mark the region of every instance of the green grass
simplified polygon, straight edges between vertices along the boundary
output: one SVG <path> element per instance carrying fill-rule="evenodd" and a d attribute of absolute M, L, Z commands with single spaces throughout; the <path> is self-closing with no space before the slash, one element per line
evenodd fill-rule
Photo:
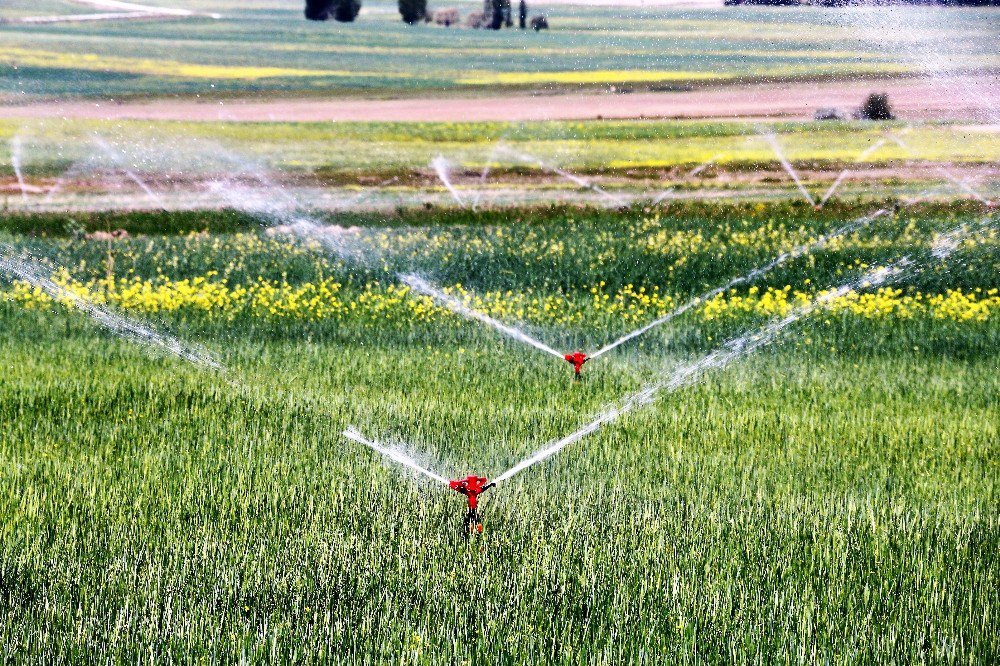
<path fill-rule="evenodd" d="M 489 164 L 494 174 L 542 174 L 537 165 L 506 153 L 493 152 L 500 145 L 569 170 L 620 177 L 660 177 L 665 170 L 696 167 L 712 159 L 728 171 L 745 172 L 764 167 L 780 170 L 773 150 L 753 126 L 740 122 L 663 121 L 604 121 L 519 123 L 196 123 L 140 121 L 0 120 L 0 174 L 13 178 L 11 139 L 19 137 L 22 169 L 29 179 L 68 175 L 85 181 L 100 169 L 116 171 L 120 166 L 93 146 L 95 133 L 113 144 L 130 168 L 159 184 L 164 178 L 226 176 L 254 166 L 280 170 L 292 177 L 310 175 L 329 183 L 374 185 L 393 175 L 403 179 L 397 185 L 425 181 L 433 158 L 444 154 L 457 168 L 459 178 L 478 181 L 482 169 Z M 903 133 L 911 154 L 890 142 L 866 156 L 864 164 L 901 168 L 900 178 L 907 178 L 905 163 L 933 161 L 970 165 L 988 164 L 1000 159 L 1000 134 L 947 124 L 918 125 L 906 131 L 901 123 L 838 122 L 781 122 L 771 126 L 788 158 L 800 169 L 834 169 L 855 165 L 860 154 L 890 133 Z"/>
<path fill-rule="evenodd" d="M 791 262 L 759 282 L 759 286 L 802 286 L 810 277 L 814 286 L 831 283 L 863 263 L 876 265 L 910 253 L 926 254 L 938 233 L 984 216 L 978 202 L 927 204 L 893 211 L 893 201 L 836 202 L 819 211 L 796 200 L 772 204 L 746 203 L 676 202 L 656 208 L 603 209 L 569 206 L 471 211 L 407 209 L 389 216 L 371 211 L 316 217 L 319 222 L 359 227 L 358 242 L 367 263 L 345 261 L 316 244 L 296 244 L 287 237 L 261 234 L 270 221 L 231 211 L 16 215 L 0 218 L 0 231 L 39 237 L 21 238 L 41 257 L 66 268 L 81 282 L 106 277 L 107 243 L 81 240 L 82 231 L 125 229 L 136 237 L 112 244 L 115 277 L 191 279 L 213 272 L 242 285 L 259 277 L 303 283 L 329 276 L 361 286 L 370 281 L 392 279 L 392 272 L 420 271 L 445 284 L 460 283 L 475 291 L 535 289 L 544 292 L 584 292 L 601 281 L 609 292 L 630 284 L 690 297 L 769 261 L 773 257 L 883 207 L 889 212 L 836 246 Z M 968 250 L 962 272 L 947 272 L 940 280 L 928 275 L 916 284 L 935 293 L 949 287 L 1000 287 L 996 232 L 984 236 L 984 245 Z"/>
<path fill-rule="evenodd" d="M 4 78 L 0 94 L 11 96 L 74 96 L 109 97 L 187 94 L 215 95 L 277 93 L 350 95 L 354 92 L 396 94 L 435 90 L 570 87 L 623 83 L 643 87 L 697 83 L 708 75 L 720 80 L 876 75 L 918 72 L 923 40 L 945 45 L 948 67 L 971 69 L 997 67 L 993 9 L 972 9 L 940 14 L 893 15 L 897 28 L 918 26 L 920 33 L 914 54 L 898 44 L 872 45 L 853 22 L 880 30 L 864 13 L 847 14 L 812 8 L 740 8 L 684 10 L 593 8 L 537 5 L 531 10 L 548 13 L 553 30 L 541 33 L 508 29 L 498 33 L 402 24 L 393 3 L 365 2 L 366 11 L 354 25 L 317 24 L 304 21 L 299 4 L 272 1 L 247 3 L 198 0 L 183 7 L 224 14 L 220 21 L 206 18 L 158 21 L 0 25 L 0 53 L 5 61 L 18 64 L 13 76 Z M 79 12 L 71 3 L 27 3 L 18 1 L 4 14 L 9 17 Z M 544 72 L 571 73 L 569 83 L 554 78 L 530 79 Z M 280 68 L 277 72 L 241 72 L 220 68 Z M 482 6 L 477 2 L 460 2 L 463 15 Z M 655 73 L 668 77 L 666 81 L 647 80 Z M 192 66 L 183 71 L 161 61 Z M 496 84 L 497 75 L 515 77 Z"/>
<path fill-rule="evenodd" d="M 214 349 L 231 369 L 223 377 L 111 338 L 75 311 L 0 305 L 0 639 L 10 655 L 71 663 L 131 663 L 140 658 L 185 662 L 513 663 L 994 663 L 1000 656 L 996 589 L 1000 586 L 998 321 L 807 319 L 769 350 L 622 418 L 485 496 L 485 535 L 467 542 L 459 535 L 463 498 L 414 478 L 338 435 L 350 423 L 377 439 L 408 444 L 422 461 L 445 474 L 495 474 L 733 332 L 756 325 L 751 319 L 713 327 L 694 318 L 591 365 L 583 382 L 571 382 L 568 367 L 467 324 L 428 327 L 387 318 L 373 329 L 349 319 L 333 323 L 213 321 L 182 313 L 158 317 L 159 324 Z M 409 213 L 378 229 L 362 215 L 374 243 L 386 233 L 388 266 L 415 265 L 477 289 L 552 290 L 577 299 L 596 277 L 614 286 L 629 280 L 684 295 L 725 279 L 854 213 L 850 208 L 817 212 L 786 204 L 776 206 L 680 206 L 655 219 L 630 212 L 550 209 L 482 213 Z M 149 236 L 114 245 L 116 275 L 177 279 L 219 269 L 236 284 L 259 275 L 301 283 L 331 274 L 357 288 L 386 276 L 380 266 L 361 271 L 311 248 L 228 230 L 235 218 L 211 214 L 204 224 L 221 232 L 206 236 Z M 840 282 L 858 260 L 878 262 L 901 253 L 924 257 L 936 230 L 979 215 L 956 205 L 911 210 L 760 283 L 818 286 Z M 996 233 L 988 233 L 915 286 L 928 291 L 997 285 Z M 89 280 L 106 272 L 107 244 L 67 237 L 7 237 Z M 581 326 L 581 339 L 599 339 L 623 324 L 599 320 Z M 700 232 L 704 238 L 687 251 L 671 255 L 669 240 Z M 568 232 L 581 242 L 556 250 Z M 191 219 L 163 218 L 185 230 Z"/>
<path fill-rule="evenodd" d="M 339 428 L 354 422 L 374 436 L 404 438 L 443 462 L 446 473 L 495 472 L 550 437 L 560 436 L 636 382 L 624 371 L 602 366 L 583 386 L 571 386 L 563 369 L 513 352 L 454 355 L 437 363 L 388 347 L 263 345 L 275 378 L 312 376 L 314 400 L 275 390 L 267 380 L 247 398 L 216 379 L 89 335 L 66 339 L 59 326 L 31 325 L 5 314 L 4 365 L 0 514 L 3 518 L 0 610 L 5 644 L 17 652 L 76 662 L 129 660 L 150 652 L 164 659 L 231 661 L 242 655 L 264 662 L 307 660 L 539 663 L 785 660 L 882 663 L 917 662 L 989 663 L 998 657 L 995 591 L 998 581 L 996 361 L 959 362 L 900 353 L 893 358 L 835 358 L 791 352 L 767 357 L 674 396 L 598 434 L 488 498 L 486 536 L 467 545 L 456 535 L 462 498 L 411 480 L 338 438 Z M 263 349 L 254 343 L 240 352 L 256 357 Z"/>

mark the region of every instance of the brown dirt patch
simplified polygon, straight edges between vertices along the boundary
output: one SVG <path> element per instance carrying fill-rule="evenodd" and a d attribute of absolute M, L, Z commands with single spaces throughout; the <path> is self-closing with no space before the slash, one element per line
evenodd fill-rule
<path fill-rule="evenodd" d="M 118 103 L 105 101 L 78 101 L 0 106 L 0 118 L 28 118 L 51 117 L 73 118 L 259 122 L 264 121 L 516 121 L 653 118 L 809 119 L 818 107 L 854 108 L 872 91 L 887 92 L 899 117 L 909 120 L 987 120 L 983 116 L 1000 107 L 1000 86 L 996 75 L 973 76 L 960 84 L 920 78 L 835 82 L 831 81 L 736 85 L 677 92 L 588 92 L 544 95 L 512 94 L 483 97 L 423 97 L 404 99 L 304 99 L 232 100 L 170 99 Z M 987 95 L 972 99 L 960 91 L 972 89 Z"/>

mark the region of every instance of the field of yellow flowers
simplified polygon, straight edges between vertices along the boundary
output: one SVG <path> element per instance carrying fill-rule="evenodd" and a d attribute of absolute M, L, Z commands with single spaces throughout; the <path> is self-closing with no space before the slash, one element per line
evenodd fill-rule
<path fill-rule="evenodd" d="M 455 323 L 456 315 L 427 296 L 398 285 L 369 285 L 357 293 L 345 294 L 341 283 L 333 279 L 295 284 L 260 279 L 248 285 L 230 285 L 211 274 L 193 279 L 149 281 L 136 278 L 120 282 L 112 279 L 82 283 L 59 274 L 54 281 L 68 292 L 87 301 L 142 314 L 181 313 L 231 321 L 244 317 L 289 321 L 316 322 L 331 319 L 342 325 L 353 320 L 366 320 L 373 326 L 389 326 L 415 322 L 446 326 Z M 515 319 L 539 326 L 586 326 L 599 319 L 638 326 L 665 315 L 680 305 L 674 297 L 660 295 L 658 287 L 636 289 L 629 285 L 612 294 L 604 293 L 599 284 L 588 289 L 590 297 L 576 298 L 528 293 L 490 292 L 477 296 L 459 286 L 443 289 L 446 294 L 458 296 L 467 306 L 499 319 Z M 824 301 L 823 310 L 833 314 L 844 313 L 868 319 L 910 319 L 921 317 L 958 322 L 985 322 L 1000 313 L 1000 290 L 978 288 L 969 293 L 956 288 L 932 295 L 883 286 L 872 293 L 851 293 Z M 761 290 L 751 286 L 744 296 L 734 290 L 713 297 L 693 314 L 698 322 L 740 318 L 746 315 L 781 316 L 826 295 L 822 290 L 815 295 L 789 287 Z M 72 300 L 55 297 L 24 281 L 16 281 L 4 298 L 28 308 L 50 309 L 55 300 L 71 307 Z"/>
<path fill-rule="evenodd" d="M 869 211 L 874 203 L 817 211 L 793 204 L 671 205 L 657 210 L 517 209 L 471 216 L 432 210 L 389 218 L 329 219 L 346 253 L 333 254 L 322 236 L 303 238 L 204 216 L 212 232 L 152 233 L 177 221 L 172 213 L 113 218 L 129 234 L 103 235 L 44 219 L 45 234 L 0 232 L 0 241 L 30 253 L 42 272 L 75 296 L 150 323 L 214 353 L 228 370 L 214 373 L 106 334 L 78 309 L 19 279 L 0 284 L 0 641 L 7 655 L 39 655 L 58 663 L 161 661 L 220 663 L 768 663 L 790 659 L 810 663 L 993 663 L 1000 655 L 1000 404 L 1000 236 L 989 218 L 965 205 L 916 207 L 891 213 L 753 281 L 704 299 L 682 317 L 589 364 L 578 383 L 567 364 L 521 346 L 414 293 L 396 275 L 420 273 L 475 309 L 524 329 L 560 350 L 592 349 Z M 485 532 L 469 541 L 459 535 L 464 497 L 408 474 L 339 436 L 347 425 L 405 448 L 419 463 L 445 476 L 494 475 L 683 363 L 828 292 L 832 286 L 905 255 L 931 267 L 905 280 L 832 298 L 765 352 L 626 416 L 483 497 Z M 933 259 L 943 232 L 963 223 L 975 229 L 946 262 Z"/>
<path fill-rule="evenodd" d="M 794 223 L 775 215 L 770 206 L 733 204 L 708 227 L 703 216 L 687 210 L 608 212 L 575 209 L 540 223 L 465 224 L 442 226 L 331 227 L 354 248 L 345 257 L 326 251 L 322 234 L 309 239 L 273 230 L 96 240 L 36 241 L 41 258 L 51 260 L 51 277 L 71 294 L 142 316 L 164 317 L 201 325 L 247 323 L 292 331 L 395 330 L 468 327 L 462 319 L 396 280 L 396 272 L 414 270 L 428 275 L 470 307 L 496 318 L 575 339 L 619 333 L 665 315 L 688 300 L 791 249 L 811 243 L 837 225 L 836 214 L 804 214 Z M 955 214 L 929 211 L 914 216 L 912 212 L 832 240 L 820 252 L 795 259 L 761 281 L 714 295 L 693 310 L 686 323 L 709 330 L 718 324 L 747 325 L 824 297 L 824 288 L 847 276 L 904 255 L 927 253 L 938 234 L 955 223 Z M 995 247 L 1000 241 L 997 230 L 989 228 L 966 242 L 962 271 L 940 266 L 918 282 L 884 287 L 870 293 L 850 293 L 826 303 L 817 317 L 884 323 L 936 321 L 987 327 L 1000 313 Z M 53 298 L 37 287 L 17 280 L 0 289 L 0 298 L 25 308 L 50 309 Z"/>

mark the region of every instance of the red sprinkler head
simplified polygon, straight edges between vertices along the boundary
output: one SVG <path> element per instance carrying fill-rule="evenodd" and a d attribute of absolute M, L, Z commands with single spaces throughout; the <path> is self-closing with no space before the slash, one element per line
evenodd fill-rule
<path fill-rule="evenodd" d="M 468 501 L 469 511 L 477 509 L 477 500 L 478 496 L 496 484 L 489 483 L 487 478 L 474 475 L 470 475 L 463 479 L 450 481 L 449 486 L 454 490 L 466 496 Z"/>
<path fill-rule="evenodd" d="M 579 352 L 580 351 L 564 355 L 565 360 L 574 366 L 575 377 L 579 379 L 581 375 L 581 371 L 583 366 L 589 359 L 585 353 Z"/>

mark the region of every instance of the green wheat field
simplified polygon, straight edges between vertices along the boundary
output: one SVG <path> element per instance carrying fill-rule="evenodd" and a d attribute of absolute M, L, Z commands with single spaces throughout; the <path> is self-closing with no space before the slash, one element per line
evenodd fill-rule
<path fill-rule="evenodd" d="M 402 24 L 394 2 L 368 2 L 353 25 L 305 22 L 301 0 L 144 0 L 223 16 L 160 20 L 24 23 L 22 18 L 98 11 L 82 1 L 4 0 L 0 22 L 0 664 L 404 664 L 409 665 L 1000 664 L 1000 238 L 996 170 L 1000 149 L 989 77 L 999 69 L 996 8 L 795 8 L 529 7 L 549 17 L 551 31 L 489 31 Z M 868 80 L 874 93 L 884 78 L 926 77 L 973 115 L 950 120 L 798 121 L 635 120 L 525 122 L 235 122 L 215 112 L 232 102 L 440 97 L 442 105 L 503 95 L 662 92 L 738 82 L 771 84 L 732 93 L 766 95 L 782 82 Z M 466 499 L 431 477 L 497 476 L 562 440 L 566 448 L 506 479 L 480 498 L 483 532 L 463 528 Z M 201 99 L 207 113 L 183 121 L 114 119 L 116 100 L 147 108 Z M 653 322 L 663 323 L 587 362 L 578 381 L 562 354 L 595 351 Z M 348 427 L 385 446 L 393 458 L 343 436 Z M 58 101 L 67 117 L 43 118 Z M 463 15 L 483 4 L 461 0 Z"/>
<path fill-rule="evenodd" d="M 396 270 L 420 271 L 484 312 L 527 329 L 560 349 L 590 349 L 885 202 L 812 208 L 787 203 L 671 205 L 661 209 L 529 208 L 471 214 L 414 211 L 388 220 L 359 214 L 352 221 L 360 259 L 344 261 L 319 242 L 263 232 L 257 220 L 230 212 L 91 215 L 59 230 L 46 218 L 19 218 L 6 247 L 26 250 L 67 290 L 168 331 L 214 354 L 228 368 L 223 374 L 111 336 L 79 311 L 18 280 L 3 283 L 0 362 L 0 637 L 6 659 L 81 663 L 170 662 L 539 663 L 992 663 L 1000 656 L 997 589 L 1000 585 L 998 345 L 1000 341 L 1000 237 L 976 205 L 956 203 L 901 209 L 719 297 L 587 366 L 583 381 L 573 382 L 568 365 L 458 317 L 396 281 Z M 442 475 L 497 474 L 551 440 L 567 435 L 628 394 L 867 269 L 904 255 L 929 267 L 917 276 L 835 300 L 787 330 L 773 346 L 601 429 L 486 495 L 483 536 L 461 537 L 462 498 L 339 436 L 346 425 L 406 449 Z M 946 261 L 931 256 L 943 232 L 963 224 L 975 230 Z M 107 241 L 93 231 L 131 228 L 129 238 Z"/>

